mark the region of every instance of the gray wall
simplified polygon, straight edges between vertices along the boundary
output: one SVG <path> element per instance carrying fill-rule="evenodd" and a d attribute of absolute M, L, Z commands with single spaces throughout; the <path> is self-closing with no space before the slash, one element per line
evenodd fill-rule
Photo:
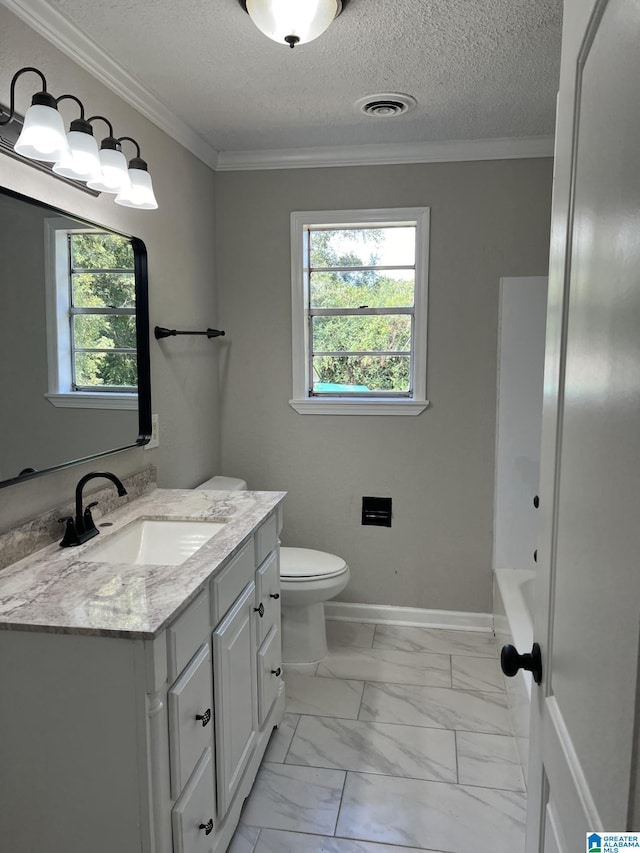
<path fill-rule="evenodd" d="M 33 64 L 44 72 L 52 93 L 72 92 L 82 99 L 90 113 L 109 116 L 118 135 L 129 135 L 138 140 L 150 168 L 159 205 L 158 211 L 138 211 L 115 205 L 111 195 L 95 199 L 0 153 L 0 184 L 100 224 L 143 238 L 148 249 L 151 324 L 193 327 L 216 323 L 213 243 L 215 174 L 197 159 L 0 5 L 0 101 L 8 104 L 10 80 L 16 69 Z M 200 338 L 185 338 L 151 343 L 151 361 L 153 410 L 160 415 L 161 446 L 157 451 L 129 450 L 95 463 L 0 490 L 0 531 L 67 501 L 81 472 L 100 466 L 124 475 L 156 463 L 161 485 L 173 487 L 189 486 L 219 467 L 218 375 L 216 346 Z M 38 80 L 25 76 L 18 83 L 18 110 L 24 113 Z M 75 116 L 73 103 L 60 105 L 67 120 Z"/>
<path fill-rule="evenodd" d="M 217 270 L 220 322 L 228 332 L 221 355 L 222 473 L 246 478 L 253 489 L 286 489 L 284 544 L 319 548 L 341 554 L 351 566 L 353 580 L 340 599 L 357 602 L 487 612 L 491 610 L 491 576 L 496 398 L 496 362 L 499 277 L 547 273 L 552 169 L 551 160 L 513 160 L 469 163 L 225 173 L 217 174 Z M 291 334 L 289 212 L 295 210 L 421 206 L 431 207 L 428 381 L 430 408 L 417 417 L 299 415 L 287 405 L 291 394 Z M 362 495 L 392 496 L 394 513 L 392 529 L 360 526 Z"/>

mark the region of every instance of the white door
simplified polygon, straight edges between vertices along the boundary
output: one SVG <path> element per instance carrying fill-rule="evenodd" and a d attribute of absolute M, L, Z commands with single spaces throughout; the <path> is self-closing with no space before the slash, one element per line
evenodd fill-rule
<path fill-rule="evenodd" d="M 640 584 L 640 2 L 636 0 L 566 0 L 554 187 L 541 468 L 538 608 L 535 633 L 543 654 L 543 684 L 532 691 L 532 732 L 528 797 L 527 853 L 584 853 L 586 832 L 640 830 L 637 738 Z"/>

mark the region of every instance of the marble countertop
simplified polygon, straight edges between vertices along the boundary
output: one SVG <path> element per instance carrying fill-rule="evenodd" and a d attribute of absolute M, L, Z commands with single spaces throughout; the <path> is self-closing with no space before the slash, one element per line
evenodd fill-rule
<path fill-rule="evenodd" d="M 64 549 L 52 544 L 0 571 L 0 630 L 19 630 L 149 639 L 156 637 L 189 603 L 229 557 L 239 550 L 256 526 L 282 502 L 286 492 L 232 492 L 157 489 L 96 520 L 97 527 L 108 521 L 113 525 L 101 530 L 100 536 L 80 546 Z M 140 565 L 116 565 L 100 562 L 85 562 L 77 558 L 99 542 L 139 517 L 187 520 L 227 520 L 224 528 L 179 566 Z"/>

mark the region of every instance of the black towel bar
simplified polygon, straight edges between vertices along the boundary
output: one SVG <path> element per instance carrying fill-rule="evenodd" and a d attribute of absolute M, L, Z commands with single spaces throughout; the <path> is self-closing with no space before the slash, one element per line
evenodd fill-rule
<path fill-rule="evenodd" d="M 156 326 L 154 329 L 154 334 L 156 339 L 166 338 L 170 336 L 185 335 L 206 335 L 208 339 L 226 335 L 224 331 L 210 328 L 204 331 L 178 331 L 174 329 L 169 329 L 164 327 Z"/>

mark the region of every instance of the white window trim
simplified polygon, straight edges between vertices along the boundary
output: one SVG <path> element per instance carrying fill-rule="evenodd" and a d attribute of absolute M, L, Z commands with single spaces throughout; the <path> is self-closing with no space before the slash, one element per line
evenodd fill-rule
<path fill-rule="evenodd" d="M 426 396 L 428 271 L 430 208 L 403 208 L 327 211 L 300 211 L 291 213 L 292 333 L 292 359 L 293 393 L 289 405 L 300 414 L 336 415 L 418 415 L 428 407 L 429 402 Z M 306 310 L 309 284 L 306 244 L 309 235 L 304 226 L 315 225 L 334 225 L 338 228 L 348 228 L 356 223 L 362 224 L 399 223 L 416 223 L 415 315 L 413 372 L 413 397 L 404 399 L 366 398 L 314 397 L 309 394 L 310 383 L 307 353 L 309 338 Z"/>
<path fill-rule="evenodd" d="M 44 223 L 46 317 L 48 381 L 48 391 L 44 396 L 55 407 L 70 408 L 123 410 L 138 410 L 138 394 L 122 392 L 107 393 L 71 390 L 71 352 L 70 329 L 68 321 L 68 291 L 59 284 L 68 278 L 66 236 L 72 228 L 67 218 L 46 218 Z"/>

